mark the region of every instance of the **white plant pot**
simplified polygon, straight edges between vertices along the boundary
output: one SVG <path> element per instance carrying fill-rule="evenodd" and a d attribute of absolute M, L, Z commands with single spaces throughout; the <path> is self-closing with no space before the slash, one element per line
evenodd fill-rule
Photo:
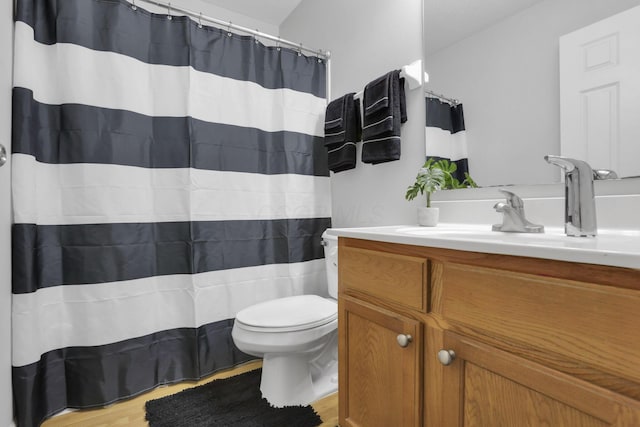
<path fill-rule="evenodd" d="M 429 207 L 418 207 L 418 224 L 421 226 L 435 226 L 438 224 L 439 216 L 439 208 Z"/>

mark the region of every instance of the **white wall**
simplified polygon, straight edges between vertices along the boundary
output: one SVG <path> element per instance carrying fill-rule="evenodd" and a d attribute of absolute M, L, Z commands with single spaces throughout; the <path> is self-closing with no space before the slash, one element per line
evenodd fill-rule
<path fill-rule="evenodd" d="M 639 4 L 639 0 L 545 0 L 426 58 L 426 69 L 430 77 L 427 87 L 438 93 L 442 93 L 462 100 L 465 110 L 465 120 L 469 145 L 470 173 L 480 185 L 549 183 L 559 181 L 558 168 L 549 167 L 543 160 L 544 154 L 560 154 L 559 72 L 558 37 L 603 18 Z"/>
<path fill-rule="evenodd" d="M 10 166 L 10 161 L 0 168 L 0 426 L 8 426 L 13 424 L 13 408 L 11 386 L 11 252 L 11 241 L 10 237 L 11 223 Z M 3 144 L 10 154 L 11 120 L 11 97 L 12 75 L 13 41 L 13 1 L 4 1 L 0 2 L 0 55 L 0 144 Z"/>
<path fill-rule="evenodd" d="M 367 83 L 393 69 L 397 69 L 422 57 L 421 0 L 390 1 L 386 0 L 334 0 L 316 1 L 304 0 L 281 25 L 280 30 L 282 37 L 289 40 L 302 42 L 305 46 L 331 51 L 331 97 L 334 99 L 347 93 L 361 91 Z M 404 195 L 407 187 L 412 184 L 418 169 L 424 162 L 424 103 L 420 88 L 407 93 L 408 120 L 402 127 L 402 152 L 400 160 L 373 166 L 360 162 L 360 147 L 358 147 L 358 161 L 355 169 L 333 174 L 331 178 L 333 227 L 342 227 L 416 223 L 416 211 L 419 201 L 405 202 Z"/>

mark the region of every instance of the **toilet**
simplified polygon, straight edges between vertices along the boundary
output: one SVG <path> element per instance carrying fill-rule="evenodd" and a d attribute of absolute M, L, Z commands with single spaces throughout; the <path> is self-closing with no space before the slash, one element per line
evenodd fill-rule
<path fill-rule="evenodd" d="M 306 405 L 336 391 L 338 371 L 337 350 L 337 237 L 328 235 L 326 231 L 322 236 L 322 243 L 324 247 L 329 298 L 313 295 L 293 296 L 266 301 L 246 308 L 237 313 L 232 331 L 232 337 L 236 346 L 245 353 L 263 358 L 261 385 L 260 389 L 264 398 L 274 407 Z"/>

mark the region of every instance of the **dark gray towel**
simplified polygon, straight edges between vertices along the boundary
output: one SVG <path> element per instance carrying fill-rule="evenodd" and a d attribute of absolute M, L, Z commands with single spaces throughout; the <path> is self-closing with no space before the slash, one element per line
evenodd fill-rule
<path fill-rule="evenodd" d="M 324 144 L 327 149 L 329 169 L 335 172 L 356 168 L 356 144 L 361 138 L 360 103 L 354 99 L 354 93 L 349 93 L 331 102 L 327 107 L 325 118 L 325 135 Z"/>
<path fill-rule="evenodd" d="M 325 133 L 325 145 L 333 143 L 342 142 L 345 140 L 345 126 L 346 122 L 345 117 L 347 114 L 347 99 L 349 95 L 345 95 L 329 103 L 326 110 L 324 127 Z M 351 94 L 351 98 L 353 98 L 353 94 Z"/>
<path fill-rule="evenodd" d="M 362 162 L 376 164 L 400 159 L 400 144 L 401 124 L 407 120 L 405 95 L 404 90 L 404 79 L 399 78 L 400 70 L 395 70 L 370 82 L 365 88 L 363 106 L 364 112 Z"/>

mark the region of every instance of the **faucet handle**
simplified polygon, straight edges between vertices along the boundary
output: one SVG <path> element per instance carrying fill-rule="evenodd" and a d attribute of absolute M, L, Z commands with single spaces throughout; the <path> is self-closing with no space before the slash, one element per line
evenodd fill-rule
<path fill-rule="evenodd" d="M 523 201 L 519 196 L 512 192 L 502 188 L 498 190 L 506 196 L 506 202 L 512 207 L 518 209 L 523 209 L 524 207 L 524 203 Z"/>
<path fill-rule="evenodd" d="M 608 180 L 619 179 L 619 178 L 616 172 L 612 170 L 606 169 L 594 169 L 593 172 L 593 179 L 596 180 Z"/>

